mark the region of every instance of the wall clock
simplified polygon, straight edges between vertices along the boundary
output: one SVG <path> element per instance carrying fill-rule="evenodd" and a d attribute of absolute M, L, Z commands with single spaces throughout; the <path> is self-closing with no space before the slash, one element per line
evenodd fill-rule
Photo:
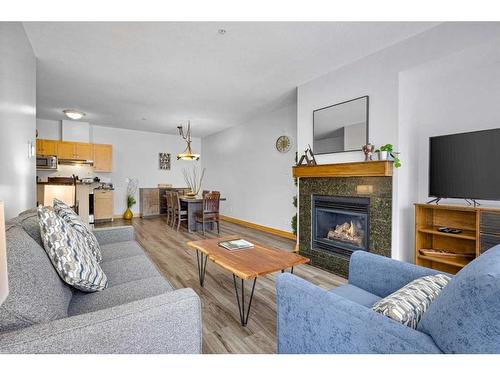
<path fill-rule="evenodd" d="M 281 135 L 283 136 L 278 137 L 276 141 L 276 148 L 279 152 L 284 153 L 288 152 L 290 150 L 291 146 L 291 141 L 289 137 L 285 135 Z"/>

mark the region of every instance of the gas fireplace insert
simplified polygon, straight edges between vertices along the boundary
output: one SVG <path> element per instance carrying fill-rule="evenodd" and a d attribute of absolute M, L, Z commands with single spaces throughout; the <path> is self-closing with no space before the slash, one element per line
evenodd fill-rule
<path fill-rule="evenodd" d="M 348 197 L 317 195 L 312 195 L 312 207 L 311 216 L 312 230 L 311 245 L 312 249 L 327 251 L 348 259 L 353 251 L 360 250 L 369 251 L 369 206 L 370 202 L 369 198 L 359 197 Z"/>

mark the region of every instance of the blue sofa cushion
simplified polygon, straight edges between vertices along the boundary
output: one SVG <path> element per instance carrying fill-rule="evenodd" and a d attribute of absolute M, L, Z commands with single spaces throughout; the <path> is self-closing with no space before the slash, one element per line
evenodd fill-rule
<path fill-rule="evenodd" d="M 442 291 L 439 297 L 432 303 L 420 322 L 418 329 L 430 335 L 443 352 L 448 353 L 500 353 L 500 244 L 481 255 L 461 270 Z"/>
<path fill-rule="evenodd" d="M 354 302 L 363 306 L 371 308 L 373 305 L 381 299 L 381 297 L 375 295 L 353 285 L 348 284 L 332 289 L 330 292 Z"/>

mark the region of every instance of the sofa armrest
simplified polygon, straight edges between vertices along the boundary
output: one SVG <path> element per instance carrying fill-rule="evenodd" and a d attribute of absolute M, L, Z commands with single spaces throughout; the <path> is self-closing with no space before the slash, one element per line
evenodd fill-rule
<path fill-rule="evenodd" d="M 349 267 L 349 283 L 378 296 L 385 297 L 398 290 L 410 282 L 420 277 L 438 274 L 438 271 L 374 254 L 364 251 L 356 251 L 351 255 Z"/>
<path fill-rule="evenodd" d="M 277 329 L 278 353 L 310 354 L 315 353 L 440 353 L 439 349 L 434 343 L 431 337 L 423 333 L 405 326 L 367 308 L 342 297 L 326 291 L 312 284 L 293 275 L 285 273 L 277 277 Z"/>
<path fill-rule="evenodd" d="M 119 226 L 121 227 L 102 228 L 94 229 L 93 233 L 97 239 L 100 245 L 102 245 L 119 242 L 130 241 L 135 240 L 135 234 L 133 226 Z"/>
<path fill-rule="evenodd" d="M 200 299 L 192 289 L 180 289 L 168 293 L 118 306 L 35 325 L 19 330 L 0 334 L 0 352 L 5 353 L 202 353 L 202 328 Z"/>

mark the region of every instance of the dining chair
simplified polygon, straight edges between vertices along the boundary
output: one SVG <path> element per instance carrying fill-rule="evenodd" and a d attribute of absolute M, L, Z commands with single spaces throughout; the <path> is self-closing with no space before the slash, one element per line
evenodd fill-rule
<path fill-rule="evenodd" d="M 202 198 L 203 197 L 207 194 L 211 192 L 208 190 L 203 190 L 202 194 Z"/>
<path fill-rule="evenodd" d="M 177 224 L 177 229 L 175 230 L 179 231 L 181 221 L 188 221 L 188 214 L 187 210 L 183 210 L 181 206 L 181 203 L 179 197 L 179 193 L 175 192 L 173 192 L 171 196 L 172 202 L 173 223 L 172 226 L 174 229 Z"/>
<path fill-rule="evenodd" d="M 166 201 L 166 211 L 167 219 L 166 217 L 167 223 L 168 226 L 170 222 L 173 218 L 173 210 L 172 197 L 171 192 L 167 191 L 164 196 L 164 198 Z"/>
<path fill-rule="evenodd" d="M 217 231 L 220 235 L 219 209 L 220 197 L 220 192 L 210 192 L 203 196 L 202 210 L 195 214 L 195 219 L 196 223 L 202 223 L 203 233 L 205 236 L 205 224 L 209 222 L 212 223 L 217 223 Z"/>

